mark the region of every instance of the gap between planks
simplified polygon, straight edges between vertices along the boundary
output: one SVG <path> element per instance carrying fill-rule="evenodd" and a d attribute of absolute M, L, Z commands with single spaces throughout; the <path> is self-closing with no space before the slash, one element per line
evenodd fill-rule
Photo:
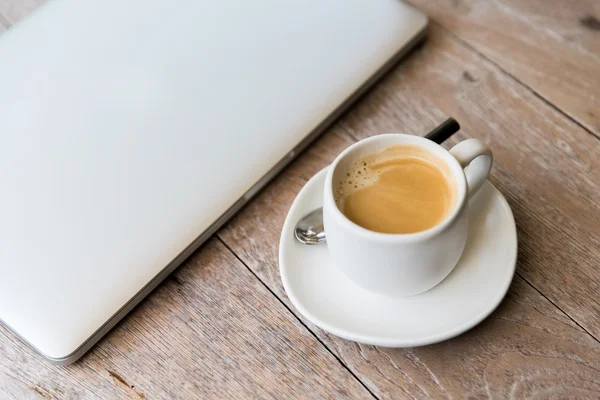
<path fill-rule="evenodd" d="M 355 374 L 343 360 L 324 343 L 302 319 L 298 317 L 282 299 L 255 273 L 247 264 L 221 237 L 218 232 L 215 236 L 232 254 L 271 294 L 274 298 L 278 300 L 285 309 L 322 345 L 339 363 L 344 368 L 372 395 L 376 399 L 380 400 L 367 385 Z"/>
<path fill-rule="evenodd" d="M 519 277 L 530 286 L 538 293 L 557 309 L 561 312 L 568 318 L 578 327 L 587 334 L 593 339 L 600 344 L 600 340 L 597 338 L 577 321 L 573 318 L 565 311 L 561 308 L 553 301 L 537 288 L 527 279 L 523 276 L 517 271 L 515 271 L 515 275 Z"/>
<path fill-rule="evenodd" d="M 597 135 L 574 117 L 564 111 L 527 84 L 506 70 L 502 66 L 470 44 L 456 33 L 451 30 L 441 23 L 440 21 L 430 18 L 430 24 L 435 24 L 442 30 L 446 32 L 459 42 L 466 48 L 476 54 L 484 60 L 495 66 L 500 71 L 505 75 L 510 78 L 533 94 L 537 98 L 561 115 L 581 128 L 593 137 L 600 140 L 600 136 Z"/>

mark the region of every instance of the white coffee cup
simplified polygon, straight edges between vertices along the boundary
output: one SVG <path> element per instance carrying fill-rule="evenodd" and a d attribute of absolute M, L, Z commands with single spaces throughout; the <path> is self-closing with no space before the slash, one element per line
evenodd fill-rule
<path fill-rule="evenodd" d="M 418 294 L 433 288 L 449 274 L 457 263 L 464 249 L 468 233 L 468 201 L 484 184 L 489 174 L 493 161 L 492 151 L 478 139 L 468 139 L 458 144 L 448 151 L 432 141 L 418 136 L 403 134 L 383 134 L 362 140 L 349 147 L 334 160 L 327 173 L 325 181 L 323 208 L 324 224 L 329 252 L 336 266 L 355 283 L 369 291 L 392 296 L 406 296 Z M 334 199 L 334 182 L 340 182 L 352 163 L 362 156 L 379 152 L 391 146 L 401 144 L 417 145 L 430 151 L 446 163 L 455 181 L 457 198 L 454 208 L 442 222 L 427 230 L 409 234 L 389 234 L 370 231 L 349 220 L 338 208 Z"/>

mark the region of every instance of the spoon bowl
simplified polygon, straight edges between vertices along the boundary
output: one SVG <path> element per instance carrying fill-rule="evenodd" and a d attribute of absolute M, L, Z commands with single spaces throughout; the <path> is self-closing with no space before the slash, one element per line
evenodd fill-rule
<path fill-rule="evenodd" d="M 323 208 L 321 207 L 310 212 L 299 220 L 295 227 L 294 232 L 296 239 L 300 242 L 307 245 L 314 245 L 321 244 L 326 242 L 326 237 L 323 222 Z"/>

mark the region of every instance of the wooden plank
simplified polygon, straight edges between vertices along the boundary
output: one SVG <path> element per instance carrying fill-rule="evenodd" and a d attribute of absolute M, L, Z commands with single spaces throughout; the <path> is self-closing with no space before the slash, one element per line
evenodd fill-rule
<path fill-rule="evenodd" d="M 506 196 L 514 211 L 519 231 L 520 253 L 517 271 L 589 331 L 600 338 L 600 327 L 597 279 L 600 263 L 597 238 L 600 231 L 600 201 L 597 196 L 600 188 L 600 142 L 577 125 L 560 114 L 490 62 L 484 60 L 438 26 L 432 26 L 428 43 L 388 77 L 279 177 L 218 234 L 278 296 L 287 301 L 279 278 L 277 254 L 280 231 L 287 212 L 295 196 L 309 178 L 332 161 L 339 152 L 357 139 L 384 132 L 425 133 L 448 115 L 456 116 L 464 128 L 447 146 L 467 137 L 477 137 L 489 143 L 497 156 L 491 180 Z M 484 396 L 509 397 L 513 392 L 524 396 L 537 393 L 542 397 L 573 395 L 588 396 L 599 391 L 599 344 L 519 277 L 513 284 L 510 295 L 493 317 L 466 335 L 438 345 L 409 350 L 385 350 L 355 344 L 332 337 L 309 324 L 328 346 L 379 396 L 452 397 Z M 562 370 L 578 370 L 573 376 L 552 378 Z"/>
<path fill-rule="evenodd" d="M 373 398 L 370 394 L 258 280 L 225 247 L 218 239 L 212 239 L 166 282 L 162 285 L 79 362 L 67 367 L 58 367 L 45 362 L 4 328 L 0 328 L 0 397 L 87 398 L 295 398 Z"/>
<path fill-rule="evenodd" d="M 491 1 L 469 0 L 407 0 L 448 29 L 555 105 L 596 135 L 600 135 L 600 2 L 593 0 L 556 1 L 538 0 L 501 0 Z"/>

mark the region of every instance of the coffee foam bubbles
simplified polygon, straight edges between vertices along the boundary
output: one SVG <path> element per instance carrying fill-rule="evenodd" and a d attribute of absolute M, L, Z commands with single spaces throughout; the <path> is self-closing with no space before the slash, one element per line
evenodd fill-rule
<path fill-rule="evenodd" d="M 456 201 L 456 190 L 455 180 L 449 166 L 437 155 L 424 147 L 412 145 L 396 145 L 379 152 L 363 156 L 353 161 L 344 173 L 337 175 L 338 179 L 334 188 L 334 199 L 339 209 L 345 213 L 345 202 L 348 198 L 352 198 L 354 210 L 358 199 L 370 208 L 369 214 L 380 214 L 389 213 L 389 208 L 384 212 L 381 207 L 393 207 L 397 211 L 390 215 L 392 221 L 395 217 L 403 218 L 407 221 L 414 220 L 426 220 L 432 216 L 432 207 L 444 208 L 448 212 Z M 433 197 L 425 198 L 417 196 L 412 196 L 410 186 L 390 186 L 390 178 L 393 174 L 398 172 L 399 161 L 411 163 L 410 159 L 424 166 L 418 168 L 429 168 L 430 173 L 418 179 L 427 179 L 427 181 L 420 180 L 421 184 L 425 184 L 437 174 L 442 181 L 446 181 L 447 190 L 438 193 Z M 385 186 L 377 185 L 377 192 L 372 192 L 371 186 L 380 181 Z M 365 197 L 366 193 L 374 193 L 374 197 L 367 201 Z M 405 172 L 412 175 L 412 169 L 401 166 Z"/>
<path fill-rule="evenodd" d="M 344 198 L 353 194 L 357 191 L 363 188 L 371 185 L 376 182 L 381 171 L 380 169 L 373 169 L 373 165 L 366 160 L 366 157 L 362 157 L 353 162 L 337 185 L 337 186 L 334 192 L 334 199 L 339 208 L 343 211 L 343 202 Z"/>

